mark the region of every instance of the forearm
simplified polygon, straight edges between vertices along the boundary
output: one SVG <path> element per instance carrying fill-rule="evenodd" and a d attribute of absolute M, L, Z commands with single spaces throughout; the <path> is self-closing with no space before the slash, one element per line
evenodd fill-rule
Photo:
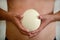
<path fill-rule="evenodd" d="M 6 18 L 6 14 L 7 16 L 6 12 L 7 11 L 5 11 L 0 8 L 0 20 L 5 20 Z"/>
<path fill-rule="evenodd" d="M 9 13 L 8 15 L 8 12 L 5 11 L 0 8 L 0 20 L 5 20 L 10 21 L 11 17 Z"/>
<path fill-rule="evenodd" d="M 55 14 L 54 15 L 55 21 L 60 21 L 60 11 Z"/>

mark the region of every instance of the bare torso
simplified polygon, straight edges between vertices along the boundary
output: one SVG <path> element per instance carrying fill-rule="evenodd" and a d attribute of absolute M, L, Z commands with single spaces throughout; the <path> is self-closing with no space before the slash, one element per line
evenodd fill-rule
<path fill-rule="evenodd" d="M 47 14 L 51 12 L 52 12 L 54 5 L 54 0 L 7 0 L 8 2 L 8 11 L 12 13 L 11 14 L 16 16 L 17 15 L 23 15 L 24 11 L 26 11 L 28 9 L 36 9 L 39 13 L 40 14 Z M 9 40 L 53 40 L 53 39 L 55 36 L 55 23 L 52 23 L 50 24 L 44 29 L 35 37 L 30 39 L 26 36 L 21 34 L 15 26 L 16 25 L 11 24 L 13 23 L 7 22 L 7 36 Z"/>

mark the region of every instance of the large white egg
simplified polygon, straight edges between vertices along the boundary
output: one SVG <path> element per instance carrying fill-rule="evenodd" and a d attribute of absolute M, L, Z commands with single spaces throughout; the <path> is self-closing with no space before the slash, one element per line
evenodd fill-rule
<path fill-rule="evenodd" d="M 38 19 L 39 14 L 36 10 L 32 9 L 29 9 L 25 11 L 23 15 L 23 19 L 20 21 L 22 21 L 22 25 L 27 29 L 30 31 L 34 31 L 34 30 L 38 29 L 41 23 L 41 21 L 42 20 Z"/>

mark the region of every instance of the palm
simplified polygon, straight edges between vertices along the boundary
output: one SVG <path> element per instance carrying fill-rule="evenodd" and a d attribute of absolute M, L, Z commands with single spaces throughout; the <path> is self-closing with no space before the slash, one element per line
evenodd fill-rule
<path fill-rule="evenodd" d="M 18 16 L 15 16 L 13 21 L 12 21 L 16 26 L 21 33 L 25 35 L 29 35 L 28 32 L 28 30 L 23 27 L 20 20 L 21 20 L 21 18 L 18 14 Z"/>
<path fill-rule="evenodd" d="M 35 36 L 41 31 L 50 23 L 54 20 L 53 15 L 41 15 L 40 18 L 41 19 L 41 23 L 40 27 L 36 30 L 32 32 L 31 33 L 31 37 L 34 37 Z"/>

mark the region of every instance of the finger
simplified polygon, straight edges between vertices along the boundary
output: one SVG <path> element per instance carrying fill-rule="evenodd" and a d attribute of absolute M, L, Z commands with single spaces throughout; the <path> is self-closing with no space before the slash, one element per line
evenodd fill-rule
<path fill-rule="evenodd" d="M 20 29 L 25 32 L 29 33 L 29 30 L 25 28 L 24 27 L 21 23 L 22 28 Z"/>
<path fill-rule="evenodd" d="M 24 27 L 21 22 L 18 21 L 18 29 L 27 33 L 29 32 L 29 30 L 25 28 Z"/>
<path fill-rule="evenodd" d="M 38 16 L 38 19 L 42 19 L 45 18 L 45 13 L 43 16 L 42 14 Z"/>
<path fill-rule="evenodd" d="M 44 22 L 45 21 L 41 21 L 41 23 L 38 29 L 31 32 L 33 34 L 39 32 L 41 30 L 41 26 Z"/>
<path fill-rule="evenodd" d="M 29 33 L 29 31 L 24 28 L 21 28 L 21 32 L 22 31 L 26 33 Z"/>
<path fill-rule="evenodd" d="M 20 21 L 23 17 L 21 14 L 21 16 L 19 15 L 15 17 L 17 17 Z"/>
<path fill-rule="evenodd" d="M 24 35 L 29 36 L 28 33 L 26 33 L 22 31 L 19 32 Z"/>
<path fill-rule="evenodd" d="M 46 20 L 44 23 L 43 21 L 40 27 L 40 31 L 42 31 L 49 23 L 50 22 Z"/>
<path fill-rule="evenodd" d="M 37 30 L 33 31 L 32 30 L 32 34 L 40 32 L 45 26 L 46 22 L 44 21 L 42 21 L 41 24 Z"/>
<path fill-rule="evenodd" d="M 40 19 L 40 16 L 38 16 L 38 19 Z"/>
<path fill-rule="evenodd" d="M 31 34 L 34 34 L 39 32 L 40 28 L 40 26 L 38 29 L 31 32 Z"/>
<path fill-rule="evenodd" d="M 21 33 L 25 32 L 24 34 L 28 33 L 29 31 L 23 27 L 17 18 L 15 18 L 15 22 L 14 23 L 18 29 Z M 23 31 L 24 32 L 22 32 L 22 31 Z"/>
<path fill-rule="evenodd" d="M 36 37 L 39 33 L 35 33 L 33 34 L 32 34 L 28 37 L 31 38 Z"/>
<path fill-rule="evenodd" d="M 18 25 L 21 25 L 16 28 L 19 28 L 17 29 L 26 33 L 28 33 L 30 32 L 26 29 L 20 24 Z"/>
<path fill-rule="evenodd" d="M 30 36 L 30 33 L 27 33 L 23 31 L 20 31 L 21 34 L 28 36 Z"/>

